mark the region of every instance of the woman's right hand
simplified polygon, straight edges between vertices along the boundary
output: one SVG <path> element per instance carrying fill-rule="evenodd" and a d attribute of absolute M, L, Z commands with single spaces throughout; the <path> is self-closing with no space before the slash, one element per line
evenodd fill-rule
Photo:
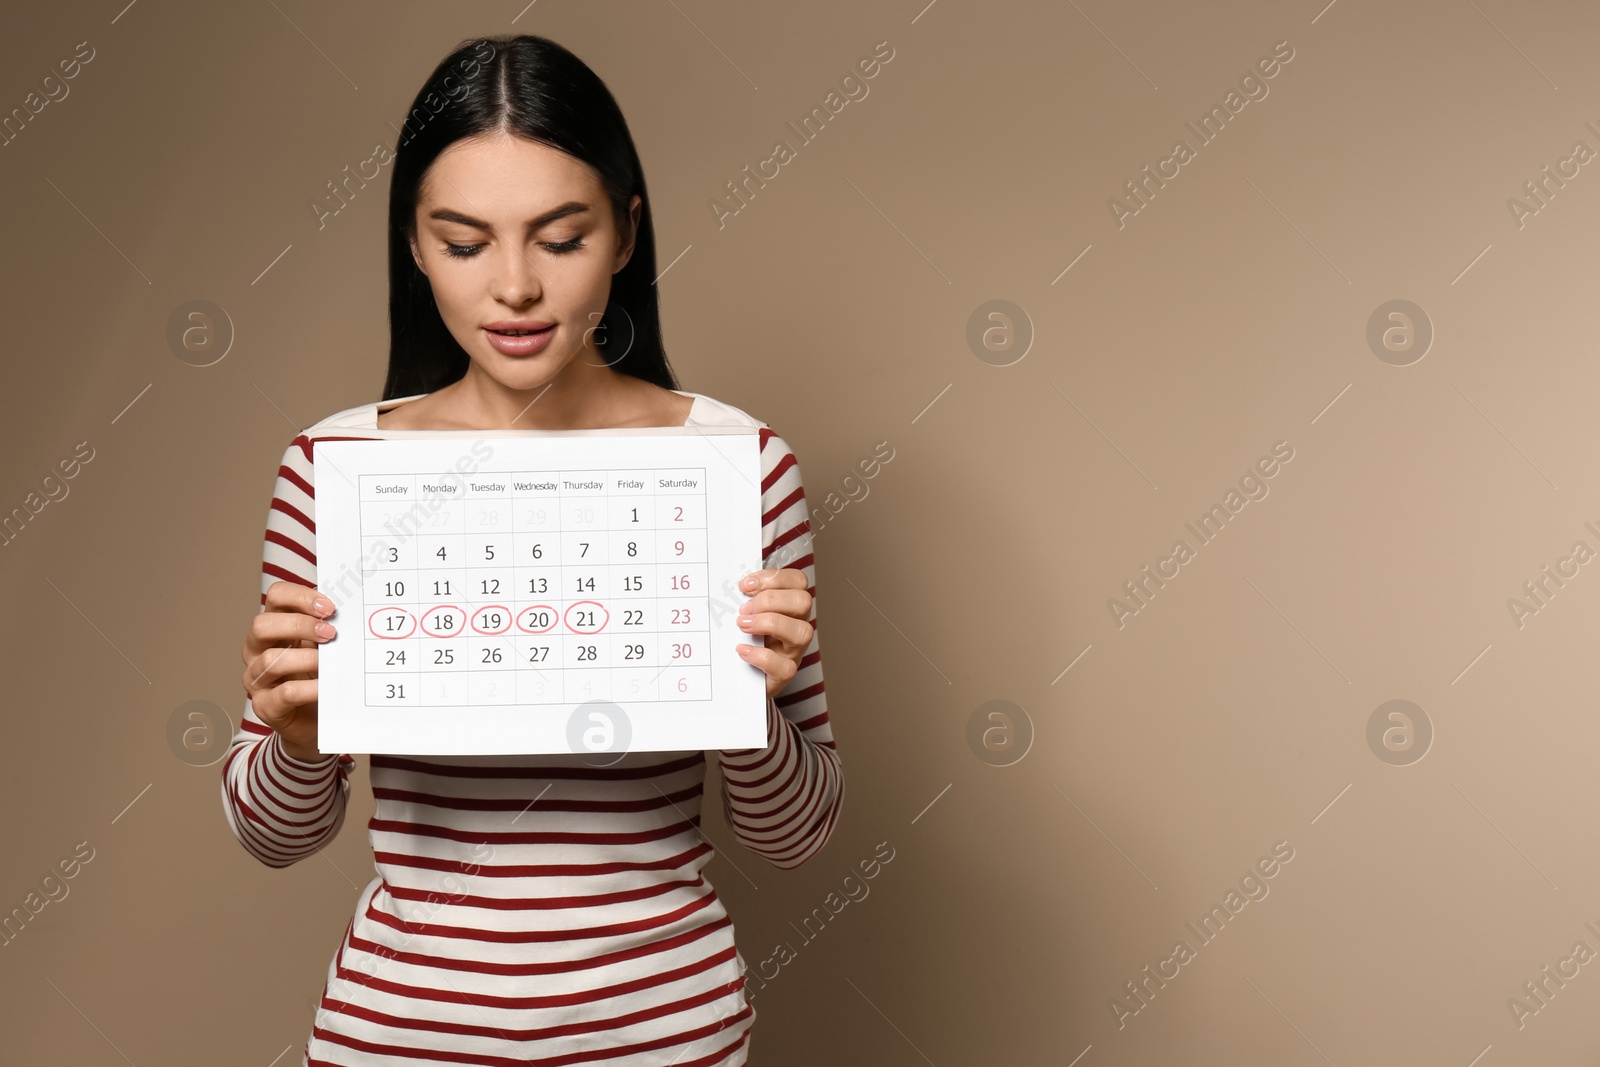
<path fill-rule="evenodd" d="M 318 645 L 334 636 L 334 628 L 324 620 L 336 610 L 331 601 L 314 588 L 279 579 L 267 589 L 264 609 L 252 619 L 242 651 L 244 664 L 243 681 L 256 715 L 279 735 L 284 753 L 306 762 L 320 762 L 326 758 L 317 748 Z"/>

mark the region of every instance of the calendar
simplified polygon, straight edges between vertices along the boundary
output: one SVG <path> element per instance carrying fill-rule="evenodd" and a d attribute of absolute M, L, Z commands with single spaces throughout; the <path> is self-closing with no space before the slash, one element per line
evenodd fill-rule
<path fill-rule="evenodd" d="M 767 743 L 765 673 L 739 656 L 736 645 L 761 642 L 737 628 L 741 577 L 762 567 L 759 440 L 751 427 L 683 427 L 570 431 L 386 431 L 386 438 L 314 442 L 318 589 L 336 604 L 337 637 L 319 646 L 319 751 L 409 754 L 583 754 L 765 747 Z"/>

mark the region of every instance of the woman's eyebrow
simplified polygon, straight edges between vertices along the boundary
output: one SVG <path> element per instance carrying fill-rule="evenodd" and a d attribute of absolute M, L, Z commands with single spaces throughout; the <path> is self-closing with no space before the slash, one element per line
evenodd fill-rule
<path fill-rule="evenodd" d="M 569 201 L 534 218 L 528 224 L 529 229 L 537 229 L 553 221 L 572 215 L 587 212 L 590 206 L 585 203 L 576 201 Z M 428 218 L 461 224 L 484 231 L 493 231 L 493 226 L 487 222 L 448 208 L 441 208 L 430 212 Z"/>

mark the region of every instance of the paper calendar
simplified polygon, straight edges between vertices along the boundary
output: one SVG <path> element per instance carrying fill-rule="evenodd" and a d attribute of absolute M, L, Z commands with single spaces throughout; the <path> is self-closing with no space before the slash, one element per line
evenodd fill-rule
<path fill-rule="evenodd" d="M 661 427 L 638 430 L 518 431 L 393 431 L 383 440 L 316 441 L 314 447 L 318 588 L 335 602 L 337 637 L 320 646 L 318 730 L 320 751 L 407 754 L 613 753 L 762 747 L 767 744 L 765 674 L 739 657 L 735 645 L 761 643 L 736 626 L 742 576 L 762 568 L 759 445 L 755 430 L 739 427 Z"/>

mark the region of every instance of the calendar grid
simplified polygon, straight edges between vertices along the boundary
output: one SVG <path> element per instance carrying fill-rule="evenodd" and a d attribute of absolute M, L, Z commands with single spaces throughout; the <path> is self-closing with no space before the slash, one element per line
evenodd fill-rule
<path fill-rule="evenodd" d="M 375 561 L 366 577 L 366 704 L 374 708 L 560 705 L 603 698 L 617 703 L 709 700 L 711 692 L 706 470 L 692 466 L 501 472 L 462 478 L 406 474 L 360 474 L 356 483 L 362 558 Z"/>

